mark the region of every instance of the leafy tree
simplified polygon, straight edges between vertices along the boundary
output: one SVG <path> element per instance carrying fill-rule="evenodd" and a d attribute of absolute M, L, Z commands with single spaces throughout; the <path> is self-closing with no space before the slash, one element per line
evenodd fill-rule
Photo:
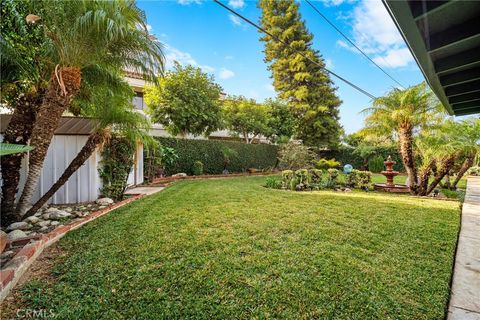
<path fill-rule="evenodd" d="M 415 162 L 414 143 L 414 136 L 420 129 L 424 129 L 438 122 L 441 118 L 441 106 L 430 91 L 425 83 L 410 87 L 404 90 L 394 89 L 384 96 L 378 98 L 373 101 L 373 106 L 362 111 L 367 115 L 365 122 L 366 126 L 362 132 L 368 136 L 376 136 L 391 137 L 395 135 L 398 139 L 398 148 L 406 171 L 409 179 L 409 186 L 412 194 L 416 194 L 418 189 L 417 166 Z"/>
<path fill-rule="evenodd" d="M 312 167 L 312 162 L 315 157 L 315 153 L 308 147 L 304 145 L 294 142 L 291 142 L 281 145 L 279 152 L 279 157 L 280 167 L 284 169 L 295 170 L 299 169 L 303 169 Z"/>
<path fill-rule="evenodd" d="M 240 134 L 246 143 L 252 143 L 253 140 L 260 135 L 268 136 L 270 132 L 268 125 L 269 115 L 267 107 L 258 103 L 253 99 L 247 99 L 244 97 L 240 96 L 238 97 L 230 97 L 225 100 L 223 104 L 223 110 L 226 127 L 233 132 Z"/>
<path fill-rule="evenodd" d="M 206 74 L 199 68 L 190 65 L 185 67 L 176 62 L 173 71 L 167 72 L 164 78 L 159 80 L 161 86 L 147 86 L 145 90 L 145 101 L 149 108 L 148 111 L 151 115 L 154 122 L 163 124 L 170 133 L 174 135 L 180 135 L 184 137 L 189 133 L 196 136 L 201 135 L 208 135 L 219 128 L 221 121 L 220 95 L 222 88 L 214 82 L 213 76 Z"/>
<path fill-rule="evenodd" d="M 280 98 L 287 101 L 296 120 L 295 135 L 297 139 L 303 140 L 304 144 L 315 146 L 334 146 L 338 144 L 342 129 L 339 123 L 339 107 L 341 100 L 336 96 L 332 81 L 324 68 L 325 64 L 321 54 L 312 48 L 313 35 L 308 31 L 298 9 L 299 5 L 293 0 L 261 0 L 258 5 L 262 10 L 262 15 L 260 21 L 262 27 L 271 34 L 287 44 L 282 43 L 266 35 L 261 38 L 265 46 L 265 59 L 272 74 L 273 84 Z M 311 62 L 307 57 L 316 62 Z"/>
<path fill-rule="evenodd" d="M 72 106 L 72 100 L 80 94 L 83 88 L 96 88 L 92 84 L 102 82 L 109 82 L 112 93 L 122 80 L 115 72 L 126 68 L 144 74 L 147 79 L 153 79 L 154 72 L 162 69 L 163 59 L 160 44 L 148 35 L 144 14 L 135 4 L 134 0 L 128 0 L 112 2 L 100 1 L 60 1 L 46 0 L 26 3 L 29 14 L 27 20 L 36 25 L 43 33 L 46 38 L 35 65 L 41 66 L 40 78 L 45 84 L 45 93 L 42 97 L 32 130 L 30 143 L 34 148 L 29 157 L 29 172 L 25 186 L 17 208 L 19 219 L 26 212 L 38 182 L 48 148 L 63 112 Z M 13 60 L 19 48 L 6 43 L 8 50 L 1 50 L 9 55 L 8 61 Z M 88 90 L 83 90 L 83 94 L 88 94 Z"/>
<path fill-rule="evenodd" d="M 282 142 L 288 142 L 294 133 L 295 123 L 295 119 L 290 111 L 287 103 L 283 101 L 279 100 L 268 99 L 265 103 L 265 105 L 268 109 L 268 127 L 270 130 L 268 136 L 272 141 L 277 143 Z"/>
<path fill-rule="evenodd" d="M 117 136 L 121 136 L 134 143 L 141 141 L 148 143 L 153 139 L 147 134 L 150 127 L 149 122 L 146 118 L 135 110 L 132 104 L 133 91 L 125 81 L 123 91 L 118 90 L 113 96 L 106 87 L 101 90 L 96 90 L 93 94 L 92 101 L 77 101 L 81 106 L 81 115 L 87 117 L 94 119 L 95 127 L 93 131 L 88 138 L 85 144 L 58 179 L 50 188 L 27 212 L 24 216 L 24 218 L 32 215 L 46 203 L 68 180 L 85 162 L 96 150 L 109 140 L 113 131 Z"/>

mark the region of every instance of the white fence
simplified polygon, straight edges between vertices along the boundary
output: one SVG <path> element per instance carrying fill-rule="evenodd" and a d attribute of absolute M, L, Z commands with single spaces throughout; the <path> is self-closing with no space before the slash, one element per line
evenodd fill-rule
<path fill-rule="evenodd" d="M 88 135 L 55 135 L 50 145 L 41 175 L 39 183 L 32 200 L 34 202 L 38 200 L 53 184 L 61 175 L 69 164 L 85 144 L 88 138 Z M 99 196 L 102 183 L 98 173 L 101 157 L 100 152 L 96 151 L 69 179 L 53 196 L 48 203 L 61 204 L 87 202 L 96 200 Z M 128 185 L 134 185 L 143 183 L 143 146 L 139 143 L 135 157 L 135 163 L 132 171 L 129 176 Z M 28 157 L 24 157 L 22 164 L 18 195 L 21 194 L 26 178 L 26 172 Z"/>

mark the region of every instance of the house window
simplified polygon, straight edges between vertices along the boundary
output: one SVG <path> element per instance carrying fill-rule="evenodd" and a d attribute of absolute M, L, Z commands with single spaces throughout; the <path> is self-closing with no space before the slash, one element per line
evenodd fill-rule
<path fill-rule="evenodd" d="M 135 92 L 135 96 L 133 98 L 133 104 L 135 109 L 142 110 L 144 109 L 143 93 L 141 92 Z"/>

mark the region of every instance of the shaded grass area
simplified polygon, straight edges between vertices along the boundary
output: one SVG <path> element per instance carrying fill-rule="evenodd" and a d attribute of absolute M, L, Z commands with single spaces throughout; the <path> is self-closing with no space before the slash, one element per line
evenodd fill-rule
<path fill-rule="evenodd" d="M 125 206 L 67 235 L 58 244 L 66 254 L 58 258 L 52 272 L 55 282 L 30 281 L 21 289 L 22 306 L 34 309 L 53 309 L 58 319 L 155 319 L 174 318 L 191 319 L 310 318 L 333 319 L 439 319 L 443 317 L 447 300 L 459 219 L 458 203 L 375 193 L 338 193 L 326 191 L 297 193 L 263 188 L 264 176 L 228 179 L 178 182 L 160 193 Z"/>
<path fill-rule="evenodd" d="M 383 175 L 374 173 L 376 174 L 372 174 L 372 182 L 375 183 L 385 183 L 386 179 Z M 394 178 L 394 182 L 398 184 L 405 184 L 407 177 L 406 175 L 400 175 L 395 177 Z M 458 188 L 462 189 L 466 189 L 466 184 L 467 180 L 466 178 L 462 178 L 459 182 L 457 186 Z M 454 176 L 451 180 L 452 184 L 454 180 Z M 430 177 L 430 181 L 434 180 Z M 440 189 L 440 186 L 436 187 Z"/>

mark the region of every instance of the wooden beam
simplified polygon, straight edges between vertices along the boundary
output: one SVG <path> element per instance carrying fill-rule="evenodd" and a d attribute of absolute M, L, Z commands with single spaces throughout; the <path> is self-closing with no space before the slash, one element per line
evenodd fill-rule
<path fill-rule="evenodd" d="M 454 111 L 459 110 L 470 109 L 480 107 L 480 99 L 472 101 L 469 102 L 453 104 L 452 107 L 454 110 Z"/>
<path fill-rule="evenodd" d="M 457 113 L 455 110 L 455 115 L 458 116 L 470 115 L 480 113 L 480 104 L 478 108 L 467 109 L 465 110 L 459 110 Z"/>
<path fill-rule="evenodd" d="M 443 10 L 447 8 L 451 3 L 456 1 L 441 0 L 437 1 L 416 0 L 414 1 L 408 1 L 412 15 L 416 21 L 426 17 L 426 16 L 439 10 Z"/>
<path fill-rule="evenodd" d="M 452 86 L 447 87 L 445 90 L 446 96 L 451 97 L 457 95 L 480 91 L 480 80 L 474 80 L 476 81 L 472 81 Z"/>
<path fill-rule="evenodd" d="M 443 31 L 430 35 L 426 35 L 429 39 L 429 41 L 426 41 L 427 50 L 431 53 L 437 50 L 452 46 L 457 45 L 468 40 L 471 40 L 475 38 L 480 38 L 480 25 L 478 17 L 474 18 L 476 19 L 472 19 L 460 24 Z"/>
<path fill-rule="evenodd" d="M 480 63 L 480 46 L 472 49 L 435 61 L 434 64 L 437 74 L 451 71 L 471 64 Z"/>
<path fill-rule="evenodd" d="M 473 92 L 475 93 L 470 93 L 456 96 L 448 98 L 450 104 L 462 103 L 465 102 L 479 100 L 480 98 L 480 93 Z"/>
<path fill-rule="evenodd" d="M 446 75 L 440 77 L 440 81 L 443 87 L 446 87 L 480 79 L 480 67 L 476 68 L 474 68 L 454 73 Z"/>

